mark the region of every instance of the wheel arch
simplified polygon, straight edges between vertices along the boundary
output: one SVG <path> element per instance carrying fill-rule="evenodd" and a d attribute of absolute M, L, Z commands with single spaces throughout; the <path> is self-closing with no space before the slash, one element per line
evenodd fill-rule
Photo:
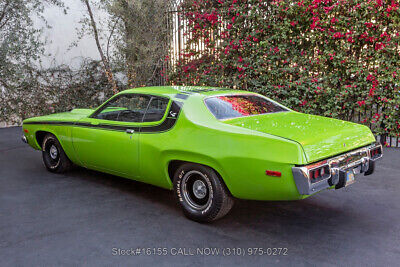
<path fill-rule="evenodd" d="M 35 131 L 35 138 L 37 145 L 41 150 L 42 148 L 43 140 L 47 134 L 51 134 L 55 136 L 62 147 L 65 150 L 62 140 L 59 137 L 55 132 L 49 129 L 40 129 Z"/>
<path fill-rule="evenodd" d="M 46 135 L 49 134 L 53 134 L 53 135 L 55 134 L 48 131 L 43 130 L 39 130 L 35 132 L 35 139 L 38 146 L 38 147 L 42 149 L 42 147 L 43 141 Z"/>
<path fill-rule="evenodd" d="M 173 184 L 173 178 L 176 171 L 180 166 L 186 163 L 191 163 L 205 166 L 212 169 L 218 176 L 221 180 L 222 182 L 228 190 L 228 191 L 232 196 L 231 191 L 229 186 L 229 182 L 227 178 L 227 174 L 224 172 L 222 167 L 214 160 L 204 155 L 196 155 L 196 157 L 195 158 L 183 157 L 177 157 L 173 159 L 168 160 L 167 163 L 167 173 L 169 180 L 170 183 Z"/>

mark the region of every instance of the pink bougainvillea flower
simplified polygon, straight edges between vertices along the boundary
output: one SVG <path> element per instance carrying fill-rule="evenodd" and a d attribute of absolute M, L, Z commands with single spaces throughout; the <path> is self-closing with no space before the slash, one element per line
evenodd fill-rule
<path fill-rule="evenodd" d="M 376 88 L 374 87 L 372 87 L 369 91 L 369 95 L 370 97 L 374 96 Z"/>
<path fill-rule="evenodd" d="M 372 81 L 376 78 L 371 74 L 369 74 L 367 77 L 367 81 Z"/>
<path fill-rule="evenodd" d="M 375 44 L 375 50 L 378 51 L 384 48 L 385 48 L 385 44 L 381 42 L 379 42 Z"/>
<path fill-rule="evenodd" d="M 304 106 L 308 103 L 306 102 L 308 101 L 304 100 L 298 105 L 300 106 Z"/>
<path fill-rule="evenodd" d="M 389 36 L 386 31 L 384 32 L 380 35 L 381 38 L 388 37 Z"/>
<path fill-rule="evenodd" d="M 335 32 L 333 36 L 333 38 L 341 38 L 345 36 L 343 34 L 339 32 Z"/>
<path fill-rule="evenodd" d="M 373 27 L 373 23 L 366 23 L 368 22 L 364 23 L 364 25 L 368 28 L 372 28 Z"/>
<path fill-rule="evenodd" d="M 228 54 L 230 49 L 229 45 L 225 48 L 224 53 L 226 56 Z"/>
<path fill-rule="evenodd" d="M 335 6 L 331 6 L 329 7 L 323 7 L 324 10 L 327 15 L 334 7 Z"/>

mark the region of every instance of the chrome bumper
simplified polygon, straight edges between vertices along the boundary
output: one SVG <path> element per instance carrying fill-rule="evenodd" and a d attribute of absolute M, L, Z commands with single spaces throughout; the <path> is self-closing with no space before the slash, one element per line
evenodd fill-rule
<path fill-rule="evenodd" d="M 316 163 L 304 166 L 292 167 L 293 177 L 298 190 L 301 195 L 310 195 L 333 186 L 337 189 L 344 187 L 346 184 L 346 172 L 352 170 L 354 174 L 363 173 L 366 175 L 372 174 L 374 170 L 375 161 L 379 159 L 383 156 L 382 151 L 382 145 L 378 143 L 373 144 L 365 147 Z M 313 181 L 312 175 L 314 170 L 320 169 L 324 168 L 324 173 L 318 181 Z"/>

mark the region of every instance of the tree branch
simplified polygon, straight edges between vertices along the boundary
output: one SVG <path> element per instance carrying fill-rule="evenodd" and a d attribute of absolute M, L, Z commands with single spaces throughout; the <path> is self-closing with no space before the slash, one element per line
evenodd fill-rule
<path fill-rule="evenodd" d="M 111 31 L 107 41 L 107 45 L 106 52 L 108 62 L 110 60 L 109 51 L 110 44 L 112 36 L 117 25 L 120 19 L 118 17 L 114 24 Z"/>
<path fill-rule="evenodd" d="M 4 7 L 0 15 L 0 22 L 3 20 L 6 14 L 6 11 L 10 3 L 11 3 L 10 0 L 6 0 L 5 6 Z"/>

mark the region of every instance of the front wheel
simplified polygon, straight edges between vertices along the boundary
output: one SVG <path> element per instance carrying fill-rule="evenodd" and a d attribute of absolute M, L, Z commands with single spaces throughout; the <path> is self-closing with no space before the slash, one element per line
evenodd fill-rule
<path fill-rule="evenodd" d="M 55 136 L 51 134 L 47 134 L 44 139 L 42 145 L 42 154 L 43 162 L 47 170 L 51 172 L 60 173 L 64 172 L 70 169 L 72 164 L 65 153 L 61 145 Z"/>
<path fill-rule="evenodd" d="M 214 170 L 205 166 L 197 164 L 187 163 L 179 167 L 174 176 L 174 187 L 175 195 L 184 212 L 185 216 L 195 221 L 202 222 L 210 222 L 218 219 L 226 215 L 232 207 L 234 202 L 233 199 L 225 185 Z"/>

